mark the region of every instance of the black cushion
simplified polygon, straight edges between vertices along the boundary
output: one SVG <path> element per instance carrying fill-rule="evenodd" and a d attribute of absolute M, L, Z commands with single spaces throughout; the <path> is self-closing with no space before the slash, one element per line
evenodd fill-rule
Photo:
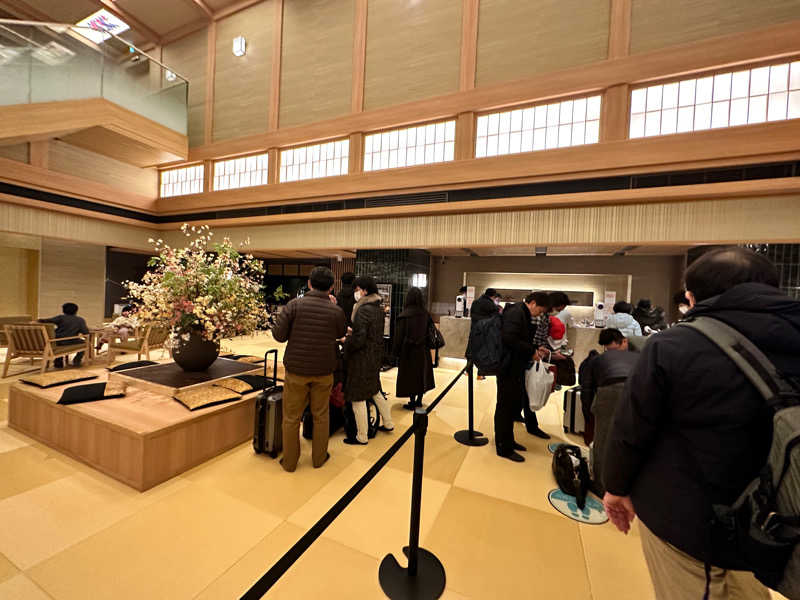
<path fill-rule="evenodd" d="M 116 366 L 112 368 L 108 368 L 108 372 L 117 372 L 126 370 L 136 368 L 154 365 L 159 363 L 154 361 L 142 360 L 140 361 L 135 361 L 121 364 Z"/>
<path fill-rule="evenodd" d="M 262 390 L 269 386 L 273 385 L 272 382 L 272 378 L 264 377 L 263 375 L 253 374 L 244 374 L 235 377 L 235 378 L 245 382 L 251 386 L 252 390 Z"/>
<path fill-rule="evenodd" d="M 64 390 L 58 402 L 60 404 L 71 404 L 94 401 L 111 398 L 119 398 L 125 395 L 121 387 L 113 384 L 106 395 L 107 382 L 101 382 L 68 387 Z"/>

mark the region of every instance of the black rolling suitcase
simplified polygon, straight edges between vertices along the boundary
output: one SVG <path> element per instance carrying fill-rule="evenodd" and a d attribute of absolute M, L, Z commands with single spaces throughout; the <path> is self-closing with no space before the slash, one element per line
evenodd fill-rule
<path fill-rule="evenodd" d="M 265 387 L 255 402 L 255 411 L 253 445 L 254 450 L 257 454 L 268 453 L 272 458 L 276 458 L 282 449 L 282 399 L 283 385 L 278 386 L 277 373 L 277 364 L 278 356 L 276 348 L 266 352 L 264 366 Z M 274 354 L 274 363 L 273 375 L 270 382 L 266 378 L 268 359 L 269 354 Z"/>

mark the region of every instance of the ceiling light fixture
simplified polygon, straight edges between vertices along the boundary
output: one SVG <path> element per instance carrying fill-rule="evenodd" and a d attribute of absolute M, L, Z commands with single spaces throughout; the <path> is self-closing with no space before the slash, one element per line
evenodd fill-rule
<path fill-rule="evenodd" d="M 244 36 L 238 36 L 233 39 L 233 45 L 232 50 L 234 55 L 238 57 L 244 56 L 246 53 L 246 40 Z"/>

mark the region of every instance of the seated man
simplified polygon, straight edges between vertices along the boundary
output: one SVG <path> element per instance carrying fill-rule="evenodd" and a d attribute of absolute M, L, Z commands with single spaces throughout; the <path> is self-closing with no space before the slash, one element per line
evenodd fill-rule
<path fill-rule="evenodd" d="M 603 470 L 602 459 L 615 408 L 621 398 L 625 383 L 638 360 L 640 353 L 628 351 L 628 341 L 618 329 L 605 329 L 600 332 L 599 343 L 605 349 L 604 353 L 597 356 L 591 362 L 585 381 L 586 387 L 581 388 L 581 400 L 585 411 L 590 411 L 594 418 L 594 440 L 591 453 L 593 477 L 597 493 L 604 493 Z"/>
<path fill-rule="evenodd" d="M 71 301 L 62 305 L 62 310 L 63 314 L 50 318 L 39 319 L 38 322 L 43 323 L 56 323 L 55 338 L 69 338 L 89 333 L 87 325 L 84 319 L 77 315 L 79 306 Z M 73 362 L 73 366 L 78 367 L 80 366 L 85 352 L 78 352 L 75 357 Z M 69 345 L 79 343 L 79 340 L 73 339 L 56 342 L 57 345 Z M 63 368 L 63 357 L 59 357 L 54 360 L 54 368 Z"/>

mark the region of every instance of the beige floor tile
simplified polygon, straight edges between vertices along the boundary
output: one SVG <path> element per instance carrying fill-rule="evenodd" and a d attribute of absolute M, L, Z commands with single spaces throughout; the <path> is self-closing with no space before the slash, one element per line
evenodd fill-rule
<path fill-rule="evenodd" d="M 28 575 L 57 600 L 96 598 L 126 598 L 171 599 L 192 598 L 219 576 L 280 523 L 279 518 L 214 490 L 190 484 L 181 490 L 142 510 L 29 570 Z"/>
<path fill-rule="evenodd" d="M 0 453 L 1 453 L 20 448 L 30 445 L 32 440 L 22 434 L 10 429 L 6 426 L 2 426 L 0 429 Z"/>
<path fill-rule="evenodd" d="M 17 574 L 19 570 L 7 557 L 0 553 L 0 582 L 4 581 L 8 579 Z M 4 521 L 4 526 L 6 522 L 8 521 Z"/>
<path fill-rule="evenodd" d="M 301 457 L 296 472 L 286 473 L 277 460 L 264 455 L 256 455 L 249 443 L 240 446 L 209 464 L 202 465 L 182 475 L 191 481 L 226 493 L 253 506 L 284 518 L 297 510 L 325 485 L 339 474 L 355 459 L 339 450 L 332 440 L 330 450 L 331 458 L 320 469 L 314 469 L 311 463 L 311 444 L 303 440 Z"/>
<path fill-rule="evenodd" d="M 441 600 L 470 600 L 468 596 L 463 595 L 448 589 L 446 589 L 444 593 L 441 597 Z"/>
<path fill-rule="evenodd" d="M 377 558 L 383 558 L 388 552 L 400 553 L 408 541 L 410 507 L 411 479 L 409 474 L 386 466 L 326 531 L 325 536 Z M 372 466 L 369 461 L 355 460 L 342 474 L 326 486 L 298 511 L 289 517 L 289 522 L 308 529 Z M 450 486 L 439 481 L 425 478 L 423 482 L 423 508 L 421 518 L 421 537 L 430 529 Z"/>
<path fill-rule="evenodd" d="M 453 482 L 467 454 L 468 448 L 460 444 L 451 436 L 428 431 L 425 438 L 425 445 L 424 476 L 433 479 L 444 482 L 449 484 Z M 389 466 L 408 473 L 412 473 L 415 442 L 413 438 L 406 442 L 390 462 Z M 375 445 L 369 445 L 360 458 L 369 462 L 373 463 L 384 453 Z"/>
<path fill-rule="evenodd" d="M 442 507 L 440 515 L 429 534 L 423 538 L 423 545 L 439 557 L 446 566 L 448 588 L 456 592 L 485 600 L 562 598 L 572 600 L 587 600 L 591 597 L 577 523 L 553 515 L 453 487 Z"/>
<path fill-rule="evenodd" d="M 56 451 L 42 447 L 26 446 L 0 454 L 0 499 L 4 499 L 69 475 L 75 471 Z"/>
<path fill-rule="evenodd" d="M 21 569 L 25 570 L 148 505 L 188 485 L 187 481 L 177 478 L 142 493 L 104 476 L 95 478 L 82 473 L 76 473 L 0 501 L 0 520 L 4 525 L 0 530 L 0 550 Z"/>
<path fill-rule="evenodd" d="M 642 552 L 640 538 L 634 535 L 624 535 L 611 526 L 595 526 L 579 524 L 580 534 L 585 554 L 589 579 L 591 583 L 593 600 L 650 600 L 654 598 L 654 593 Z"/>
<path fill-rule="evenodd" d="M 0 422 L 7 422 L 8 416 L 8 403 L 7 399 L 2 399 L 4 400 L 0 400 Z"/>
<path fill-rule="evenodd" d="M 50 600 L 50 596 L 47 594 L 30 579 L 23 574 L 19 574 L 1 583 L 0 584 L 0 598 L 7 600 Z"/>

